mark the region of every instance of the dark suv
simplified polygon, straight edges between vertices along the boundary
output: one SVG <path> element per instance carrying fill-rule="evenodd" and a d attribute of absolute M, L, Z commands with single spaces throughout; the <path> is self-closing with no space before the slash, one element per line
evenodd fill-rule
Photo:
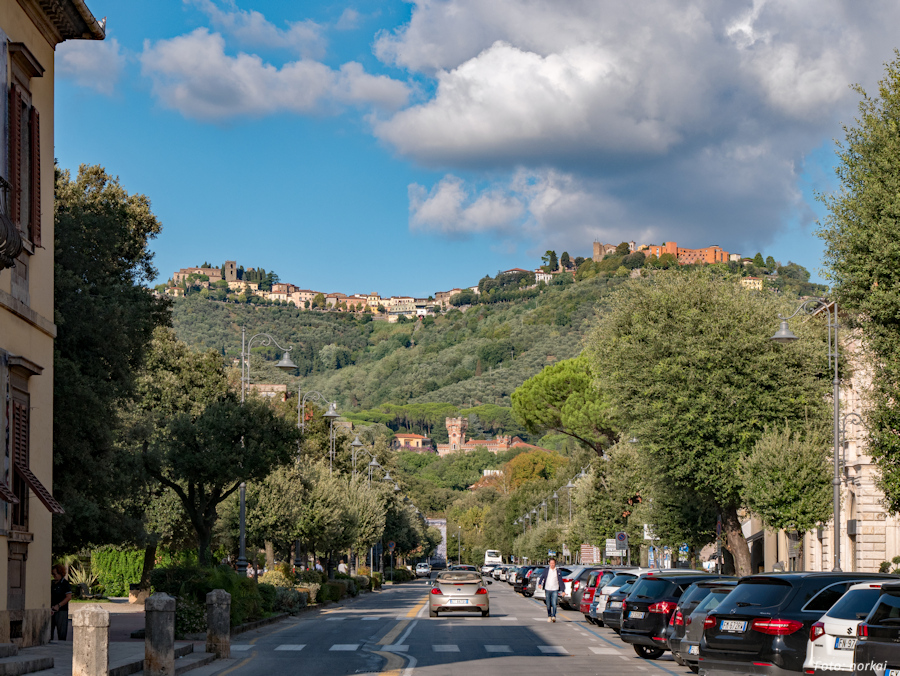
<path fill-rule="evenodd" d="M 602 614 L 602 621 L 605 626 L 612 629 L 614 632 L 619 633 L 622 621 L 622 611 L 625 600 L 632 590 L 635 583 L 641 578 L 636 577 L 627 580 L 615 591 L 609 595 L 606 606 Z"/>
<path fill-rule="evenodd" d="M 687 588 L 677 603 L 675 611 L 671 616 L 666 631 L 666 643 L 668 648 L 672 653 L 675 661 L 683 666 L 687 666 L 683 655 L 681 646 L 691 615 L 695 610 L 715 589 L 727 586 L 734 586 L 738 578 L 728 577 L 717 577 L 713 580 L 705 579 L 694 583 Z"/>
<path fill-rule="evenodd" d="M 524 566 L 517 569 L 514 578 L 514 592 L 523 593 L 529 582 L 529 573 L 537 567 L 535 566 Z"/>
<path fill-rule="evenodd" d="M 695 582 L 711 579 L 708 573 L 684 574 L 663 574 L 648 574 L 637 581 L 623 604 L 620 637 L 627 643 L 632 644 L 636 653 L 641 657 L 649 659 L 657 659 L 667 650 L 666 633 L 668 623 L 675 611 L 677 603 L 684 592 Z"/>
<path fill-rule="evenodd" d="M 857 582 L 892 579 L 891 576 L 879 574 L 826 572 L 795 572 L 791 573 L 767 573 L 742 578 L 729 595 L 706 617 L 699 650 L 699 668 L 708 676 L 721 676 L 727 674 L 755 674 L 783 676 L 802 672 L 811 627 L 844 593 L 849 586 Z"/>
<path fill-rule="evenodd" d="M 856 674 L 873 674 L 888 676 L 900 674 L 900 583 L 882 584 L 881 595 L 874 607 L 863 622 L 857 626 L 857 640 L 853 660 Z"/>

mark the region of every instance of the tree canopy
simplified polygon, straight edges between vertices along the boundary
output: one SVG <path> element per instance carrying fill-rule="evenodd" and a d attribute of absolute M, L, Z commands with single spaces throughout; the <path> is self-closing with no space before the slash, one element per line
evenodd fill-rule
<path fill-rule="evenodd" d="M 691 493 L 692 499 L 711 502 L 722 516 L 730 548 L 741 574 L 749 573 L 749 553 L 736 511 L 744 504 L 739 469 L 740 458 L 749 453 L 768 425 L 827 419 L 828 367 L 823 323 L 817 319 L 793 326 L 800 339 L 785 347 L 770 340 L 779 312 L 786 312 L 785 301 L 772 296 L 747 292 L 732 278 L 719 276 L 702 268 L 691 272 L 657 274 L 650 284 L 637 280 L 624 286 L 589 337 L 587 353 L 596 377 L 602 379 L 616 425 L 635 437 L 653 463 L 654 470 L 672 487 Z"/>

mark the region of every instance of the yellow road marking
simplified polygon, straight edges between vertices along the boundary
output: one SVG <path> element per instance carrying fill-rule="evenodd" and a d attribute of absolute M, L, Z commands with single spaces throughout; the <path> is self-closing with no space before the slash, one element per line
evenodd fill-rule
<path fill-rule="evenodd" d="M 385 664 L 383 670 L 379 672 L 379 676 L 400 676 L 402 670 L 406 663 L 404 657 L 397 653 L 381 651 L 372 651 L 376 654 L 384 658 L 385 660 Z"/>
<path fill-rule="evenodd" d="M 220 676 L 225 676 L 242 667 L 247 665 L 255 656 L 255 653 L 254 653 L 235 665 L 222 672 L 221 672 Z"/>
<path fill-rule="evenodd" d="M 410 622 L 409 620 L 402 620 L 385 635 L 378 643 L 378 645 L 392 645 L 402 631 L 406 629 Z M 407 618 L 413 618 L 418 614 L 428 601 L 427 596 L 426 599 L 408 611 L 406 615 Z"/>

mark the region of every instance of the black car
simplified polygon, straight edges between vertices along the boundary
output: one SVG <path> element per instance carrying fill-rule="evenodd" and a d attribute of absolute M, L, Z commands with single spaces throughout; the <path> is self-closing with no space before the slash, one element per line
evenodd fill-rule
<path fill-rule="evenodd" d="M 667 626 L 683 593 L 696 582 L 711 579 L 708 573 L 684 574 L 662 574 L 652 573 L 638 579 L 622 606 L 622 622 L 619 633 L 623 641 L 632 645 L 636 653 L 641 657 L 648 659 L 657 659 L 667 650 L 666 635 Z"/>
<path fill-rule="evenodd" d="M 607 627 L 611 628 L 614 632 L 619 633 L 622 620 L 622 609 L 626 598 L 630 593 L 634 585 L 640 578 L 636 577 L 625 581 L 616 591 L 609 595 L 606 606 L 603 612 L 602 617 L 603 624 Z"/>
<path fill-rule="evenodd" d="M 880 676 L 900 676 L 900 583 L 882 584 L 881 595 L 863 623 L 857 626 L 857 641 L 854 653 L 855 674 L 876 674 Z"/>
<path fill-rule="evenodd" d="M 669 621 L 666 631 L 666 644 L 676 661 L 683 666 L 687 666 L 687 662 L 682 652 L 681 645 L 687 630 L 687 625 L 691 620 L 691 615 L 700 604 L 715 590 L 720 590 L 724 588 L 732 588 L 737 582 L 737 578 L 729 577 L 723 577 L 712 580 L 703 580 L 695 582 L 686 590 L 677 603 L 676 608 Z"/>
<path fill-rule="evenodd" d="M 529 573 L 537 568 L 536 566 L 523 566 L 516 571 L 514 585 L 514 591 L 518 593 L 525 593 L 529 580 Z"/>
<path fill-rule="evenodd" d="M 527 597 L 533 597 L 536 589 L 536 583 L 542 572 L 545 570 L 546 566 L 537 566 L 530 573 L 527 584 L 523 591 L 523 595 Z"/>
<path fill-rule="evenodd" d="M 844 593 L 851 584 L 871 580 L 888 580 L 897 578 L 881 574 L 829 572 L 758 573 L 741 579 L 730 594 L 706 617 L 699 649 L 699 668 L 709 676 L 721 676 L 735 674 L 788 675 L 802 672 L 811 627 Z"/>

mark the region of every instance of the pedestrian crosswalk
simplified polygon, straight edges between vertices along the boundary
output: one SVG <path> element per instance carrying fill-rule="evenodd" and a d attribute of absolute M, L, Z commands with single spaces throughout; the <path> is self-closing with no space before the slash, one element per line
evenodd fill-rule
<path fill-rule="evenodd" d="M 510 645 L 490 644 L 485 644 L 480 647 L 485 653 L 533 653 L 535 648 L 544 655 L 568 655 L 568 650 L 563 646 L 553 645 L 524 646 L 520 649 L 514 649 Z M 423 650 L 429 650 L 433 653 L 460 653 L 460 646 L 456 644 L 440 644 L 411 646 L 407 644 L 393 644 L 381 646 L 372 646 L 372 651 L 400 652 L 407 653 L 412 649 Z M 269 650 L 284 652 L 299 652 L 307 648 L 307 644 L 283 644 L 275 646 L 244 644 L 231 644 L 231 652 L 245 652 L 252 649 Z M 333 644 L 328 648 L 328 652 L 354 652 L 359 651 L 363 644 L 357 643 L 349 644 Z M 619 654 L 619 650 L 602 648 L 589 647 L 597 655 L 606 655 Z"/>

